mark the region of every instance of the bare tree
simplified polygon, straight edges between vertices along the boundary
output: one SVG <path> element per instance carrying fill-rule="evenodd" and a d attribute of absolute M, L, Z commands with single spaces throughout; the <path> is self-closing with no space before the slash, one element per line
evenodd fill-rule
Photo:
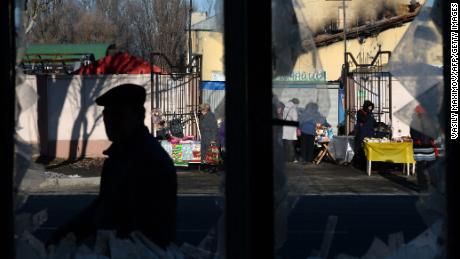
<path fill-rule="evenodd" d="M 35 18 L 35 24 L 31 29 L 29 34 L 27 35 L 29 42 L 40 43 L 86 43 L 90 42 L 97 43 L 107 42 L 110 43 L 114 42 L 118 36 L 118 26 L 105 15 L 103 15 L 103 11 L 97 8 L 92 9 L 88 9 L 79 2 L 71 0 L 55 0 L 54 4 L 47 5 L 47 10 Z M 88 0 L 86 3 L 91 4 Z"/>
<path fill-rule="evenodd" d="M 75 29 L 74 22 L 78 20 L 82 13 L 81 8 L 73 1 L 58 1 L 53 4 L 48 6 L 47 10 L 39 15 L 35 20 L 35 24 L 27 35 L 26 35 L 29 42 L 40 43 L 70 43 L 74 41 L 74 33 Z"/>
<path fill-rule="evenodd" d="M 149 0 L 133 0 L 129 2 L 129 8 L 127 8 L 128 15 L 131 19 L 131 28 L 136 36 L 133 40 L 130 50 L 134 53 L 145 58 L 149 58 L 149 53 L 153 51 L 162 53 L 167 56 L 173 64 L 179 65 L 183 64 L 186 51 L 186 33 L 188 17 L 188 5 L 186 1 L 182 0 L 157 0 L 153 1 Z"/>
<path fill-rule="evenodd" d="M 30 32 L 36 23 L 37 19 L 43 15 L 47 13 L 55 6 L 61 4 L 61 0 L 26 0 L 25 4 L 24 21 L 24 30 L 26 34 Z"/>
<path fill-rule="evenodd" d="M 188 0 L 30 0 L 27 14 L 29 21 L 27 39 L 34 43 L 115 43 L 119 49 L 128 51 L 133 54 L 148 59 L 152 51 L 165 54 L 174 65 L 183 65 L 186 52 L 188 12 Z"/>
<path fill-rule="evenodd" d="M 215 10 L 214 11 L 215 5 L 215 0 L 206 0 L 205 3 L 205 8 L 207 15 L 211 15 L 213 14 Z"/>
<path fill-rule="evenodd" d="M 88 43 L 110 43 L 114 42 L 118 35 L 118 31 L 119 29 L 116 24 L 108 19 L 104 16 L 100 14 L 100 12 L 97 8 L 95 11 L 83 13 L 81 17 L 74 25 L 74 37 L 73 42 L 77 43 L 81 42 Z"/>

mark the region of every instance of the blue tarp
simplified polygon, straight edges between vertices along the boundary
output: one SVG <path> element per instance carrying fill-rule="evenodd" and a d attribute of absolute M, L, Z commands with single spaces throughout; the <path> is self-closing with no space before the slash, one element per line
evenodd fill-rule
<path fill-rule="evenodd" d="M 201 85 L 200 85 L 202 89 L 209 90 L 225 90 L 225 81 L 201 81 Z"/>
<path fill-rule="evenodd" d="M 338 90 L 339 91 L 338 98 L 338 121 L 339 125 L 344 125 L 345 123 L 345 105 L 344 101 L 345 95 L 345 91 L 343 88 L 343 84 L 344 83 L 340 82 L 340 86 Z"/>

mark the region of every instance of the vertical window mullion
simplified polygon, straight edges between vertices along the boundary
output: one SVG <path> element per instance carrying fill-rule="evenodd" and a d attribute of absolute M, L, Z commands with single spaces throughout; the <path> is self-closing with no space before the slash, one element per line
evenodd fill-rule
<path fill-rule="evenodd" d="M 13 185 L 14 151 L 14 143 L 13 139 L 14 129 L 15 87 L 15 56 L 16 50 L 15 46 L 14 7 L 14 0 L 0 1 L 0 34 L 2 37 L 2 47 L 0 67 L 0 72 L 2 80 L 0 88 L 0 110 L 2 123 L 1 130 L 0 159 L 1 163 L 0 178 L 0 192 L 2 211 L 1 215 L 4 217 L 0 222 L 0 241 L 4 248 L 2 250 L 2 258 L 14 258 L 14 244 L 13 235 L 14 231 L 13 208 Z"/>
<path fill-rule="evenodd" d="M 261 1 L 229 0 L 224 3 L 225 25 L 225 62 L 226 84 L 226 135 L 227 147 L 226 190 L 226 230 L 227 258 L 273 258 L 274 237 L 273 222 L 273 186 L 272 127 L 270 123 L 272 114 L 271 39 L 271 1 Z"/>

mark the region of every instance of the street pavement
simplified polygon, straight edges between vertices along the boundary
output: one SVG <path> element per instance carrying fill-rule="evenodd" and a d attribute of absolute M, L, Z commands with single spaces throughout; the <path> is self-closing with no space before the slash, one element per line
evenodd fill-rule
<path fill-rule="evenodd" d="M 341 166 L 329 163 L 322 163 L 318 165 L 311 164 L 307 165 L 288 163 L 286 166 L 286 172 L 288 179 L 288 186 L 291 193 L 298 195 L 417 195 L 419 190 L 417 183 L 416 176 L 412 175 L 408 176 L 402 173 L 402 165 L 382 164 L 375 166 L 376 170 L 369 176 L 363 171 L 354 168 L 350 166 Z"/>
<path fill-rule="evenodd" d="M 289 192 L 293 195 L 418 195 L 417 181 L 414 175 L 409 176 L 402 174 L 402 166 L 385 165 L 375 166 L 376 170 L 369 176 L 364 172 L 349 166 L 341 166 L 324 162 L 319 165 L 304 165 L 297 163 L 287 163 L 285 169 Z M 80 194 L 85 193 L 97 193 L 99 189 L 100 177 L 96 175 L 87 173 L 85 178 L 70 171 L 62 175 L 62 169 L 58 170 L 60 177 L 45 177 L 38 168 L 28 170 L 21 187 L 30 193 Z M 178 167 L 178 194 L 183 195 L 219 195 L 224 177 L 223 172 L 215 174 L 206 173 L 195 170 L 189 170 Z M 46 172 L 52 175 L 57 174 L 52 171 Z M 75 175 L 79 177 L 70 178 Z"/>

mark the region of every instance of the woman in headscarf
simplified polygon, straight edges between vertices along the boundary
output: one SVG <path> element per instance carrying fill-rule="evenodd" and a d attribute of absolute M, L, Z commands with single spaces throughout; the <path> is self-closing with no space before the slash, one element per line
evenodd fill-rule
<path fill-rule="evenodd" d="M 369 138 L 374 137 L 374 133 L 375 133 L 374 129 L 377 125 L 376 121 L 373 114 L 374 105 L 370 100 L 365 100 L 363 104 L 362 109 L 358 110 L 357 115 L 357 122 L 355 126 L 355 151 L 354 162 L 355 166 L 360 167 L 358 168 L 364 169 L 365 165 L 365 157 L 363 147 L 362 148 L 364 138 L 368 137 Z"/>
<path fill-rule="evenodd" d="M 364 138 L 369 137 L 369 138 L 374 136 L 374 129 L 377 123 L 374 117 L 373 113 L 374 105 L 371 101 L 367 100 L 363 103 L 362 109 L 360 109 L 357 113 L 357 122 L 355 130 L 356 134 L 355 140 L 357 145 L 361 146 L 364 139 Z"/>
<path fill-rule="evenodd" d="M 211 112 L 210 105 L 206 103 L 204 103 L 200 106 L 201 110 L 201 115 L 199 121 L 199 125 L 201 137 L 201 160 L 204 164 L 208 148 L 210 147 L 211 143 L 216 142 L 218 133 L 218 129 L 217 122 L 215 115 Z"/>
<path fill-rule="evenodd" d="M 312 163 L 314 156 L 314 144 L 316 133 L 316 125 L 319 124 L 329 127 L 330 126 L 325 117 L 320 114 L 318 104 L 314 103 L 309 103 L 301 114 L 299 121 L 300 130 L 301 130 L 300 142 L 301 146 L 301 155 L 305 163 Z"/>

